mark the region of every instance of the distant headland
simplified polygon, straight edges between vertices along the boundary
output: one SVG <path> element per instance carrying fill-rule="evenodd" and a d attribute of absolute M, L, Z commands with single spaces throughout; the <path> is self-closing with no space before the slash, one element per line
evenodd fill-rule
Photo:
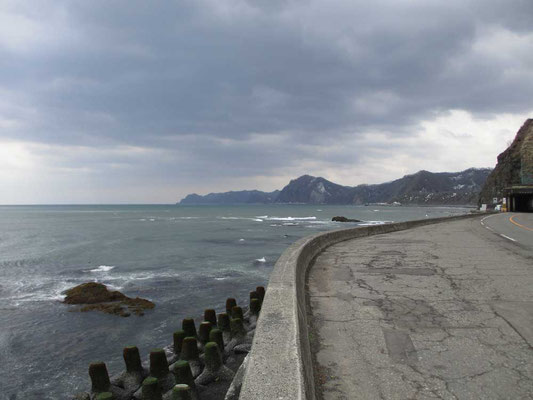
<path fill-rule="evenodd" d="M 321 177 L 316 177 L 305 175 L 291 181 L 281 190 L 266 192 L 255 190 L 233 191 L 221 193 L 211 193 L 203 196 L 196 194 L 189 194 L 177 204 L 184 205 L 263 204 L 320 204 L 343 205 L 361 205 L 375 203 L 420 205 L 473 205 L 477 203 L 480 191 L 492 170 L 491 168 L 471 168 L 460 172 L 447 172 L 435 173 L 423 170 L 390 182 L 370 185 L 364 184 L 353 187 L 336 184 Z"/>

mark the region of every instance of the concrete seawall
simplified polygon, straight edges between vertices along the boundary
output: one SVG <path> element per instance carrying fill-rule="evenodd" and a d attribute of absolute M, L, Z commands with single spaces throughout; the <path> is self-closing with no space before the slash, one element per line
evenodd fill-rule
<path fill-rule="evenodd" d="M 327 247 L 346 240 L 398 231 L 431 224 L 475 217 L 479 217 L 479 213 L 469 215 L 412 221 L 398 223 L 338 230 L 309 236 L 299 240 L 289 247 L 281 256 L 277 262 L 270 278 L 267 293 L 263 303 L 260 317 L 258 321 L 253 343 L 240 395 L 240 400 L 275 399 L 302 399 L 310 400 L 315 399 L 315 386 L 309 338 L 305 289 L 307 274 L 314 258 Z"/>

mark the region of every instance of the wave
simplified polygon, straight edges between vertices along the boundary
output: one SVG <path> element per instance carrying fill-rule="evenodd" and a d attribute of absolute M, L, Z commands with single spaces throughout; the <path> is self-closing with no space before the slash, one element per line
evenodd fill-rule
<path fill-rule="evenodd" d="M 288 216 L 290 217 L 272 217 L 266 218 L 267 220 L 272 221 L 298 221 L 303 220 L 301 221 L 308 220 L 316 220 L 316 218 L 315 216 L 305 217 L 294 217 Z"/>
<path fill-rule="evenodd" d="M 106 272 L 110 271 L 116 267 L 114 266 L 110 266 L 102 265 L 97 268 L 89 270 L 89 271 L 94 273 L 101 272 Z"/>
<path fill-rule="evenodd" d="M 268 217 L 268 215 L 263 215 L 265 216 L 257 216 L 254 218 L 263 219 L 267 219 Z"/>
<path fill-rule="evenodd" d="M 358 223 L 358 226 L 364 226 L 381 225 L 395 222 L 393 221 L 364 221 L 366 222 Z"/>
<path fill-rule="evenodd" d="M 264 263 L 266 262 L 266 261 L 265 257 L 263 257 L 259 259 L 254 260 L 257 262 Z"/>
<path fill-rule="evenodd" d="M 263 219 L 258 218 L 254 218 L 253 221 L 259 222 L 263 222 Z"/>

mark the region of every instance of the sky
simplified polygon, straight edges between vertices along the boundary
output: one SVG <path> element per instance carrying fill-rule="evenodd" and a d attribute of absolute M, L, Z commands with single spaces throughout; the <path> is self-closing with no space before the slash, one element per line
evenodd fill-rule
<path fill-rule="evenodd" d="M 1 0 L 0 5 L 0 204 L 174 203 L 187 194 L 247 189 L 275 190 L 302 174 L 321 176 L 344 185 L 386 182 L 423 169 L 435 172 L 463 170 L 472 167 L 495 167 L 497 155 L 507 147 L 526 118 L 533 118 L 533 0 L 255 0 Z"/>

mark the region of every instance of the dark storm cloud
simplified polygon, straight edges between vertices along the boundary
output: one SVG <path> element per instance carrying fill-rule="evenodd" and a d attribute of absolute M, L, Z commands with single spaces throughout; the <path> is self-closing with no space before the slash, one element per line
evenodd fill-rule
<path fill-rule="evenodd" d="M 4 138 L 58 145 L 81 145 L 104 151 L 112 146 L 135 146 L 154 149 L 153 160 L 161 162 L 161 174 L 167 173 L 169 165 L 201 176 L 201 167 L 226 164 L 223 174 L 238 176 L 270 173 L 273 166 L 291 166 L 299 156 L 305 159 L 318 155 L 311 147 L 355 137 L 369 130 L 382 130 L 393 136 L 409 136 L 417 123 L 447 109 L 462 109 L 478 115 L 527 112 L 533 108 L 533 57 L 530 51 L 533 25 L 533 2 L 526 0 L 430 1 L 336 1 L 188 0 L 156 2 L 139 1 L 53 1 L 5 3 L 3 21 L 11 21 L 0 44 L 0 121 Z M 324 161 L 344 163 L 357 161 L 357 156 L 335 157 L 325 154 Z M 92 162 L 64 156 L 61 162 L 75 165 Z M 166 161 L 156 150 L 173 151 L 174 156 Z M 257 135 L 272 136 L 272 140 L 256 140 Z M 147 169 L 157 171 L 156 163 Z M 145 154 L 144 162 L 152 156 Z"/>

